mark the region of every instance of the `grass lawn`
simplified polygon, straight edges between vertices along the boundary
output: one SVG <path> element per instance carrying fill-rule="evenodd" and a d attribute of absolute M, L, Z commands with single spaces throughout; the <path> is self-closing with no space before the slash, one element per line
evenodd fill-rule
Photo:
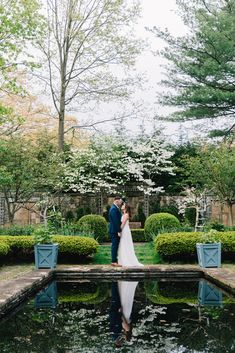
<path fill-rule="evenodd" d="M 162 261 L 158 254 L 155 253 L 152 243 L 138 243 L 134 245 L 135 249 L 135 252 L 137 257 L 140 262 L 146 265 L 151 264 L 157 264 L 162 263 Z M 95 264 L 110 264 L 111 262 L 111 244 L 107 244 L 109 245 L 100 245 L 100 246 L 96 255 L 95 253 L 92 263 Z"/>

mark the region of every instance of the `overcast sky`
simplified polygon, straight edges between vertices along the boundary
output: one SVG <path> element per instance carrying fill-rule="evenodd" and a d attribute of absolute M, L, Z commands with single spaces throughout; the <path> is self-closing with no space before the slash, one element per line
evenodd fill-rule
<path fill-rule="evenodd" d="M 165 63 L 162 58 L 154 56 L 152 52 L 160 49 L 164 47 L 164 43 L 160 39 L 156 38 L 153 34 L 146 30 L 146 27 L 151 28 L 155 26 L 159 27 L 163 29 L 168 28 L 168 30 L 176 35 L 185 35 L 186 29 L 180 18 L 176 13 L 177 8 L 175 0 L 141 0 L 142 11 L 142 15 L 135 28 L 137 36 L 143 38 L 149 45 L 146 49 L 140 56 L 137 61 L 136 66 L 138 72 L 145 73 L 146 78 L 146 82 L 142 90 L 137 90 L 133 98 L 136 101 L 142 101 L 144 108 L 143 118 L 136 121 L 128 119 L 124 124 L 126 128 L 129 132 L 136 133 L 140 131 L 139 125 L 145 126 L 146 132 L 150 132 L 153 128 L 154 122 L 153 124 L 152 118 L 156 113 L 169 111 L 166 109 L 161 108 L 156 102 L 156 93 L 163 89 L 159 84 L 159 83 L 163 77 L 163 68 L 160 66 Z M 109 118 L 122 108 L 112 102 L 108 104 L 102 104 L 98 111 L 90 113 L 80 114 L 84 119 L 91 120 L 89 119 L 97 120 L 105 118 Z M 162 127 L 162 131 L 167 135 L 172 135 L 178 132 L 178 128 L 179 124 L 164 124 Z M 108 123 L 98 127 L 105 131 L 112 131 L 114 123 Z M 159 127 L 159 123 L 157 121 L 154 126 Z"/>

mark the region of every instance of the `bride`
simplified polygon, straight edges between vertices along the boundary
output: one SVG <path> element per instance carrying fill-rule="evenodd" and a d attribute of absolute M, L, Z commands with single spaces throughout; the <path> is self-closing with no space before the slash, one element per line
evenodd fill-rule
<path fill-rule="evenodd" d="M 118 250 L 118 264 L 124 266 L 145 266 L 139 262 L 135 254 L 133 241 L 132 238 L 131 231 L 129 225 L 129 219 L 131 214 L 130 207 L 128 204 L 124 203 L 122 207 L 123 214 L 122 219 L 121 227 L 122 231 L 120 237 L 121 235 L 121 237 Z"/>

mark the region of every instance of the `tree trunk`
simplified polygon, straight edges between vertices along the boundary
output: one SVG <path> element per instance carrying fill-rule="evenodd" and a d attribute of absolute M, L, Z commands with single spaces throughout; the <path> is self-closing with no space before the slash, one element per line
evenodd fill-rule
<path fill-rule="evenodd" d="M 14 206 L 12 210 L 11 205 L 9 197 L 7 193 L 5 191 L 4 194 L 6 202 L 7 208 L 8 220 L 11 225 L 13 225 L 14 221 L 15 212 L 14 208 Z"/>
<path fill-rule="evenodd" d="M 198 230 L 199 222 L 199 206 L 197 205 L 196 207 L 195 205 L 196 213 L 195 228 L 195 232 L 199 231 Z"/>
<path fill-rule="evenodd" d="M 229 226 L 231 226 L 232 228 L 233 224 L 233 204 L 228 202 L 229 214 Z"/>
<path fill-rule="evenodd" d="M 59 116 L 59 120 L 58 135 L 58 149 L 59 151 L 63 151 L 64 149 L 64 108 L 61 112 L 60 110 Z"/>

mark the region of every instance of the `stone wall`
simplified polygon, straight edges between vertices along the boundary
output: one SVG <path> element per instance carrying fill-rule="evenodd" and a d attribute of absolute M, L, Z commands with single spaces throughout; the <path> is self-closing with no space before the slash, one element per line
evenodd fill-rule
<path fill-rule="evenodd" d="M 78 208 L 89 207 L 92 213 L 97 214 L 103 214 L 107 209 L 107 205 L 112 205 L 113 200 L 113 196 L 89 195 L 85 196 L 71 194 L 65 196 L 60 200 L 64 216 L 68 210 L 71 210 L 76 218 L 76 212 Z M 132 208 L 133 217 L 137 212 L 138 206 L 139 204 L 143 205 L 145 215 L 148 216 L 149 204 L 159 201 L 159 197 L 156 196 L 146 197 L 135 189 L 134 192 L 129 192 L 126 197 Z M 207 211 L 207 219 L 217 220 L 225 225 L 229 225 L 229 212 L 228 207 L 211 198 L 210 206 Z M 16 213 L 15 220 L 15 224 L 23 225 L 34 224 L 39 224 L 41 221 L 39 215 L 27 209 L 21 209 Z M 0 197 L 0 225 L 8 225 L 7 218 L 6 207 L 4 207 L 4 201 L 3 197 Z M 181 198 L 181 196 L 160 196 L 160 202 L 161 206 L 168 205 L 175 202 Z M 233 207 L 233 218 L 235 221 L 235 204 Z M 28 208 L 34 205 L 29 203 Z"/>

